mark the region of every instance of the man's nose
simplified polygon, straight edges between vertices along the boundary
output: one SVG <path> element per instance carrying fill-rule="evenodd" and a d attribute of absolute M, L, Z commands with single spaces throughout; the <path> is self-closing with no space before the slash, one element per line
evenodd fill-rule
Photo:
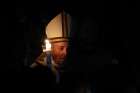
<path fill-rule="evenodd" d="M 67 53 L 67 49 L 65 49 L 67 48 L 63 49 L 63 55 L 66 55 Z"/>

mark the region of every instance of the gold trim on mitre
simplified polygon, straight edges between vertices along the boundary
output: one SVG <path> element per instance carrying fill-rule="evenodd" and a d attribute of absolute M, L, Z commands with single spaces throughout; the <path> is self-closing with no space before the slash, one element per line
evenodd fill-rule
<path fill-rule="evenodd" d="M 47 39 L 51 42 L 49 43 L 61 42 L 68 42 L 70 40 L 66 37 L 57 37 L 55 38 L 51 38 Z"/>

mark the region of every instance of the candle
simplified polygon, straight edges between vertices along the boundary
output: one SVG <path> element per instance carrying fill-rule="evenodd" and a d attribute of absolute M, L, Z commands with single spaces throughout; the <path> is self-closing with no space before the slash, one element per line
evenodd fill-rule
<path fill-rule="evenodd" d="M 47 65 L 50 69 L 51 67 L 51 45 L 49 41 L 49 40 L 46 39 L 45 42 L 46 49 L 45 49 L 47 57 L 46 55 L 46 58 Z"/>
<path fill-rule="evenodd" d="M 49 40 L 46 39 L 45 41 L 46 51 L 51 51 L 51 42 L 50 44 Z"/>
<path fill-rule="evenodd" d="M 46 60 L 48 68 L 51 68 L 51 51 L 47 51 L 46 53 L 47 57 L 46 55 Z"/>

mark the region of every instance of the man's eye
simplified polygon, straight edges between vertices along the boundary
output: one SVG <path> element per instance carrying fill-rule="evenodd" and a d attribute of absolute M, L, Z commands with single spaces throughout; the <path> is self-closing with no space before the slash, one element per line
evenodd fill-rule
<path fill-rule="evenodd" d="M 60 50 L 63 50 L 63 47 L 61 47 Z"/>

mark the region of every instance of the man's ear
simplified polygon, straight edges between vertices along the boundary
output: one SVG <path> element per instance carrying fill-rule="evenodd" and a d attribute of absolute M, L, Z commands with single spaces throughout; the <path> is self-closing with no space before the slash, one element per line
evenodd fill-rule
<path fill-rule="evenodd" d="M 54 44 L 52 42 L 51 44 L 51 49 L 55 48 L 54 47 Z"/>

